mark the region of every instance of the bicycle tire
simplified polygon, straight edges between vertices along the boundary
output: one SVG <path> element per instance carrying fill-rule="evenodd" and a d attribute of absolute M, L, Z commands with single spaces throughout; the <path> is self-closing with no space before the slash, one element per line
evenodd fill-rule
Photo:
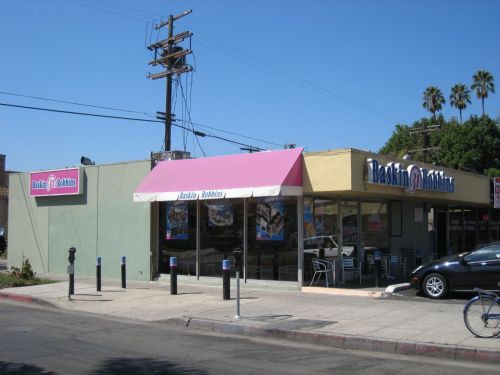
<path fill-rule="evenodd" d="M 487 314 L 495 314 L 498 316 L 500 313 L 500 304 L 493 297 L 486 295 L 481 295 L 473 298 L 468 302 L 464 309 L 464 321 L 467 328 L 471 333 L 478 337 L 485 338 L 489 338 L 494 337 L 500 334 L 500 320 L 496 319 L 487 319 Z"/>

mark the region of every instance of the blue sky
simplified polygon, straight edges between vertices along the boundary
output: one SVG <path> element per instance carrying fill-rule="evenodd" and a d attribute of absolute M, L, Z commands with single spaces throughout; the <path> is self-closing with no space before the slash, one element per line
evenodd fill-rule
<path fill-rule="evenodd" d="M 236 134 L 223 133 L 205 128 L 195 129 L 266 149 L 278 149 L 283 144 L 294 143 L 310 151 L 350 147 L 378 151 L 390 136 L 396 123 L 412 124 L 416 120 L 429 115 L 422 107 L 422 92 L 430 85 L 439 86 L 448 100 L 451 86 L 459 82 L 469 85 L 477 69 L 487 70 L 500 81 L 500 2 L 492 0 L 455 1 L 337 1 L 329 0 L 289 1 L 265 0 L 242 1 L 218 0 L 207 1 L 57 0 L 0 1 L 0 103 L 133 117 L 150 118 L 165 106 L 165 80 L 152 81 L 145 78 L 147 73 L 160 71 L 147 65 L 152 58 L 144 46 L 166 35 L 150 28 L 162 18 L 192 8 L 194 13 L 176 22 L 175 32 L 193 30 L 192 47 L 195 56 L 187 61 L 197 69 L 192 75 L 182 77 L 182 86 L 193 122 Z M 11 108 L 0 106 L 0 153 L 7 155 L 7 169 L 21 171 L 61 168 L 78 164 L 82 154 L 101 164 L 149 158 L 149 152 L 161 150 L 164 132 L 161 124 L 82 117 Z M 200 138 L 201 149 L 194 137 L 174 128 L 172 149 L 186 149 L 198 157 L 242 152 L 239 145 L 208 138 Z M 136 111 L 141 113 L 121 112 L 32 99 L 4 93 L 20 94 Z M 486 112 L 493 118 L 500 116 L 500 92 L 486 99 Z M 178 120 L 187 117 L 178 87 L 175 107 Z M 473 96 L 472 104 L 464 111 L 465 118 L 481 112 L 480 102 Z M 443 111 L 444 117 L 458 116 L 458 111 L 446 105 Z M 240 134 L 270 142 L 264 143 L 237 135 Z"/>

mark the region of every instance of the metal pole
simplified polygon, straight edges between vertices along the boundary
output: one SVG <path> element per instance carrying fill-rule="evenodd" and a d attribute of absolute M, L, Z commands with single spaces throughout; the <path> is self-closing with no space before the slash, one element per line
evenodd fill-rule
<path fill-rule="evenodd" d="M 240 277 L 239 270 L 236 270 L 236 282 L 237 296 L 236 301 L 237 299 L 237 312 L 234 318 L 237 319 L 241 319 L 240 312 Z"/>
<path fill-rule="evenodd" d="M 96 289 L 97 291 L 101 291 L 101 258 L 99 255 L 96 260 Z"/>
<path fill-rule="evenodd" d="M 246 284 L 248 274 L 247 270 L 248 246 L 248 227 L 247 206 L 247 199 L 243 197 L 243 216 L 244 214 L 243 221 L 243 275 L 244 281 Z"/>
<path fill-rule="evenodd" d="M 126 256 L 122 256 L 121 259 L 121 284 L 122 288 L 126 288 Z"/>
<path fill-rule="evenodd" d="M 173 295 L 177 295 L 177 261 L 176 257 L 170 257 L 170 294 Z"/>
<path fill-rule="evenodd" d="M 304 269 L 304 248 L 303 244 L 304 232 L 303 214 L 304 208 L 304 200 L 302 195 L 297 198 L 297 230 L 298 264 L 298 270 L 297 279 L 299 288 L 303 287 Z"/>
<path fill-rule="evenodd" d="M 196 203 L 196 275 L 198 281 L 200 277 L 200 229 L 200 200 L 197 200 Z"/>

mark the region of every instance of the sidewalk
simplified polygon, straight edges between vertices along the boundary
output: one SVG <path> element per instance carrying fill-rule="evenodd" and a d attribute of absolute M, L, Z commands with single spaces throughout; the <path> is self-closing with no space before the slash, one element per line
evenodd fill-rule
<path fill-rule="evenodd" d="M 58 308 L 153 322 L 163 322 L 193 329 L 207 330 L 225 333 L 286 339 L 300 342 L 344 348 L 438 357 L 450 359 L 496 362 L 500 364 L 500 338 L 482 339 L 474 337 L 465 327 L 462 313 L 463 305 L 431 301 L 410 301 L 385 298 L 381 290 L 350 290 L 331 288 L 304 288 L 303 291 L 259 289 L 246 287 L 241 289 L 241 319 L 236 319 L 236 290 L 232 285 L 230 302 L 222 300 L 222 282 L 214 284 L 178 282 L 178 295 L 170 295 L 170 288 L 167 281 L 153 282 L 127 282 L 127 289 L 122 289 L 117 281 L 104 280 L 101 292 L 96 292 L 95 279 L 77 279 L 74 296 L 68 301 L 68 281 L 62 281 L 58 283 L 0 290 L 0 298 L 29 303 L 37 303 Z"/>

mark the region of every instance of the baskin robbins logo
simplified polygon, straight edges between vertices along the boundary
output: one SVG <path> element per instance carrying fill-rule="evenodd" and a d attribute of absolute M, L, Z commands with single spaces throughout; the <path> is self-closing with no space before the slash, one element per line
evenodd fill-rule
<path fill-rule="evenodd" d="M 198 191 L 180 192 L 178 195 L 177 199 L 180 200 L 190 200 L 203 199 L 201 200 L 208 199 L 219 199 L 224 198 L 225 194 L 225 192 L 221 190 L 204 190 L 202 191 Z"/>
<path fill-rule="evenodd" d="M 30 173 L 30 195 L 34 197 L 64 195 L 75 195 L 82 194 L 83 187 L 80 181 L 82 180 L 83 172 L 80 168 L 71 168 L 69 169 L 56 170 L 40 172 L 34 172 Z"/>
<path fill-rule="evenodd" d="M 77 180 L 74 178 L 59 178 L 52 174 L 45 179 L 36 180 L 32 181 L 32 190 L 45 190 L 48 192 L 58 189 L 71 187 L 70 188 L 77 186 Z"/>
<path fill-rule="evenodd" d="M 445 175 L 444 171 L 430 170 L 413 165 L 408 166 L 406 169 L 402 168 L 400 163 L 390 162 L 386 165 L 382 165 L 375 159 L 367 159 L 368 169 L 368 183 L 405 188 L 408 192 L 413 193 L 417 190 L 424 190 L 440 192 L 454 193 L 455 189 L 455 179 Z"/>

